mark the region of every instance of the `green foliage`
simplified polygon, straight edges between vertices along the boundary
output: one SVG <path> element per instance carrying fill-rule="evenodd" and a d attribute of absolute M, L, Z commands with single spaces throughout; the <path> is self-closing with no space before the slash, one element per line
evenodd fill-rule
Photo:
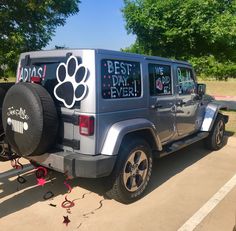
<path fill-rule="evenodd" d="M 121 50 L 121 51 L 133 53 L 138 53 L 142 54 L 151 55 L 151 53 L 146 51 L 144 47 L 144 46 L 141 45 L 138 41 L 137 39 L 136 42 L 129 47 L 122 49 Z"/>
<path fill-rule="evenodd" d="M 217 57 L 222 58 L 236 56 L 235 52 L 236 44 L 236 1 L 222 0 L 187 0 L 183 1 L 177 0 L 125 0 L 125 6 L 123 12 L 126 22 L 126 27 L 130 33 L 136 34 L 140 45 L 144 47 L 146 52 L 158 55 L 170 56 L 178 58 L 193 56 L 202 56 L 211 54 Z"/>
<path fill-rule="evenodd" d="M 19 54 L 22 52 L 33 50 L 39 50 L 47 45 L 55 31 L 57 26 L 63 26 L 68 16 L 75 14 L 79 11 L 78 5 L 81 1 L 77 0 L 47 0 L 43 1 L 39 0 L 2 0 L 0 4 L 0 65 L 7 64 L 10 70 L 15 70 Z"/>
<path fill-rule="evenodd" d="M 7 70 L 7 65 L 3 65 L 5 64 L 1 65 L 0 66 L 0 79 L 6 80 L 9 76 L 9 74 Z"/>
<path fill-rule="evenodd" d="M 236 78 L 236 64 L 230 61 L 218 62 L 220 61 L 216 60 L 214 56 L 210 55 L 211 56 L 205 56 L 197 58 L 195 57 L 190 58 L 189 61 L 193 66 L 196 72 L 202 79 L 213 78 L 217 80 L 226 80 L 230 77 L 232 77 Z"/>
<path fill-rule="evenodd" d="M 235 75 L 236 49 L 236 0 L 187 0 L 183 1 L 179 0 L 124 0 L 125 5 L 122 11 L 126 22 L 126 27 L 129 33 L 137 35 L 137 40 L 135 44 L 124 50 L 133 52 L 156 55 L 179 59 L 188 59 L 192 60 L 196 63 L 202 64 L 198 69 L 203 70 L 212 75 L 218 74 L 221 76 Z M 215 66 L 211 68 L 204 67 L 209 64 Z"/>

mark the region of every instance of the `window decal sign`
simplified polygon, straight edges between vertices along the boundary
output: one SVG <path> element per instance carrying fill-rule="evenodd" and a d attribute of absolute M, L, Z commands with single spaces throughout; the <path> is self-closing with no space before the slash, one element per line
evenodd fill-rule
<path fill-rule="evenodd" d="M 193 78 L 191 69 L 182 67 L 179 67 L 177 70 L 179 86 L 179 94 L 184 95 L 194 93 L 196 90 L 196 86 Z"/>
<path fill-rule="evenodd" d="M 56 76 L 58 83 L 55 87 L 54 90 L 54 94 L 57 100 L 62 101 L 66 108 L 72 108 L 76 102 L 80 101 L 84 99 L 87 93 L 88 89 L 87 85 L 85 81 L 86 81 L 88 71 L 86 67 L 82 64 L 79 64 L 77 58 L 74 56 L 70 56 L 67 61 L 66 63 L 60 63 L 57 68 L 56 72 Z"/>
<path fill-rule="evenodd" d="M 20 81 L 25 82 L 30 82 L 32 77 L 37 77 L 43 80 L 45 79 L 45 78 L 47 67 L 46 65 L 41 65 L 43 66 L 32 66 L 24 67 L 20 67 L 18 76 L 17 81 L 20 82 Z"/>
<path fill-rule="evenodd" d="M 171 93 L 171 67 L 167 65 L 157 64 L 150 64 L 148 65 L 149 75 L 150 93 L 150 95 L 154 96 L 159 95 L 170 95 Z"/>
<path fill-rule="evenodd" d="M 141 97 L 141 78 L 140 63 L 131 61 L 115 60 L 104 59 L 101 63 L 101 73 L 102 93 L 102 97 L 105 99 L 130 98 L 135 97 Z"/>

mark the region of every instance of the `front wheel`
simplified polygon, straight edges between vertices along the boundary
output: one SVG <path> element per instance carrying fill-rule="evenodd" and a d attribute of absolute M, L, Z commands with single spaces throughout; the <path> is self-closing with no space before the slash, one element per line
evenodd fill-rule
<path fill-rule="evenodd" d="M 152 170 L 152 156 L 150 147 L 147 142 L 141 139 L 137 138 L 132 138 L 134 139 L 129 139 L 122 143 L 118 156 L 117 162 L 113 172 L 110 177 L 111 181 L 111 187 L 107 193 L 108 196 L 122 203 L 130 203 L 135 201 L 142 197 L 150 179 L 151 174 Z"/>
<path fill-rule="evenodd" d="M 223 115 L 219 113 L 215 121 L 212 129 L 208 137 L 206 138 L 205 145 L 208 149 L 213 150 L 218 150 L 223 147 L 224 136 L 225 130 L 225 121 Z"/>

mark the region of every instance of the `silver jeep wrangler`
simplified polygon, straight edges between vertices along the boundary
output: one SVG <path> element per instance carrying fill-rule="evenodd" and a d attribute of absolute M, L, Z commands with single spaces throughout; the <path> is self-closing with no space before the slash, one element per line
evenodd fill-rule
<path fill-rule="evenodd" d="M 106 177 L 107 193 L 110 197 L 124 203 L 130 203 L 141 197 L 148 184 L 152 171 L 153 157 L 160 157 L 164 156 L 200 140 L 205 139 L 206 147 L 212 150 L 216 150 L 222 148 L 225 128 L 228 118 L 219 112 L 224 107 L 205 97 L 205 84 L 197 84 L 195 75 L 192 67 L 189 63 L 162 58 L 97 49 L 74 49 L 72 50 L 59 50 L 30 52 L 21 54 L 18 67 L 16 83 L 6 93 L 2 107 L 2 118 L 5 141 L 2 152 L 2 159 L 7 158 L 5 154 L 23 157 L 36 164 L 67 174 L 72 177 L 84 177 L 91 178 Z"/>

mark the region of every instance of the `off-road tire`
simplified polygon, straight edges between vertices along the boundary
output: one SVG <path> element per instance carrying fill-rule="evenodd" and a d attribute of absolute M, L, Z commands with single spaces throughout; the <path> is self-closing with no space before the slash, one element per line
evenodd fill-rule
<path fill-rule="evenodd" d="M 222 148 L 224 143 L 225 124 L 224 116 L 220 113 L 219 113 L 214 123 L 212 130 L 211 130 L 209 135 L 205 140 L 205 145 L 207 149 L 212 150 L 218 150 Z"/>
<path fill-rule="evenodd" d="M 58 117 L 56 108 L 52 98 L 43 86 L 32 83 L 17 83 L 8 90 L 3 102 L 2 115 L 3 126 L 6 138 L 14 151 L 19 155 L 24 157 L 43 154 L 51 148 L 56 141 L 58 128 Z"/>
<path fill-rule="evenodd" d="M 110 177 L 109 176 L 110 188 L 106 193 L 108 197 L 116 200 L 122 203 L 128 204 L 133 202 L 137 200 L 142 197 L 150 179 L 152 171 L 152 167 L 153 163 L 152 155 L 150 147 L 146 141 L 142 139 L 138 138 L 134 138 L 132 139 L 128 139 L 122 142 L 118 155 L 117 159 L 116 164 Z M 128 183 L 133 182 L 133 180 L 136 185 L 137 189 L 127 188 L 129 187 Z M 131 165 L 133 166 L 136 165 L 136 171 L 134 167 L 132 172 L 138 171 L 135 177 L 131 177 L 132 173 L 131 169 Z M 131 176 L 127 178 L 127 182 L 124 177 L 129 175 Z M 137 157 L 145 159 L 142 161 Z M 134 161 L 132 165 L 132 157 Z M 135 161 L 137 162 L 135 165 Z M 142 176 L 144 176 L 142 180 Z"/>
<path fill-rule="evenodd" d="M 2 106 L 4 99 L 4 98 L 6 94 L 6 90 L 1 87 L 0 88 L 0 134 L 3 133 L 2 117 L 2 112 L 1 114 L 2 110 Z"/>

